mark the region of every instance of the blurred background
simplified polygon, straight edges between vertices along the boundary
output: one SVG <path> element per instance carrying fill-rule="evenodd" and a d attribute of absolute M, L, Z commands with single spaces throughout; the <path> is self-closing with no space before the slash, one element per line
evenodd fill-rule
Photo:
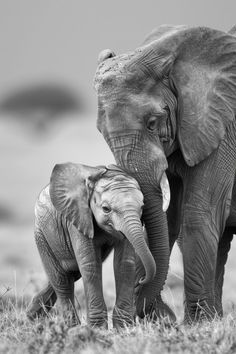
<path fill-rule="evenodd" d="M 34 204 L 39 191 L 48 183 L 51 170 L 56 163 L 71 161 L 93 165 L 113 163 L 113 157 L 102 137 L 96 129 L 96 96 L 92 85 L 98 54 L 102 49 L 109 48 L 118 53 L 129 51 L 139 46 L 147 34 L 155 27 L 162 24 L 179 24 L 202 25 L 228 31 L 236 22 L 236 5 L 235 0 L 225 2 L 212 0 L 153 1 L 105 0 L 96 1 L 60 0 L 0 0 L 0 152 L 1 156 L 0 171 L 0 296 L 4 297 L 7 293 L 31 296 L 46 280 L 33 238 Z M 171 260 L 168 283 L 164 294 L 175 308 L 182 302 L 182 268 L 181 257 L 176 247 Z M 234 240 L 227 267 L 224 297 L 226 305 L 235 300 L 233 289 L 236 289 L 236 281 L 232 275 L 236 270 L 235 252 L 236 248 Z M 106 296 L 114 300 L 114 287 L 112 271 L 112 261 L 111 256 L 104 266 L 104 284 Z"/>

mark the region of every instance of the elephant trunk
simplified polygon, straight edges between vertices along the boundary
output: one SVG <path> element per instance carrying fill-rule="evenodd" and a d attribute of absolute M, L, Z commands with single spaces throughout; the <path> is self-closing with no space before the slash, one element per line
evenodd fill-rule
<path fill-rule="evenodd" d="M 143 217 L 148 237 L 149 247 L 156 264 L 156 274 L 154 279 L 150 282 L 141 287 L 139 293 L 136 305 L 137 313 L 141 318 L 146 314 L 151 314 L 155 306 L 157 299 L 160 299 L 160 293 L 163 288 L 167 275 L 169 263 L 169 242 L 167 217 L 163 209 L 163 198 L 161 190 L 162 179 L 164 172 L 167 167 L 167 162 L 164 154 L 160 149 L 155 156 L 149 148 L 148 140 L 142 134 L 142 132 L 137 131 L 127 134 L 106 138 L 106 139 L 116 159 L 116 163 L 122 167 L 138 181 L 144 196 L 144 206 Z"/>
<path fill-rule="evenodd" d="M 148 236 L 149 246 L 156 264 L 157 271 L 154 279 L 140 289 L 138 297 L 136 301 L 137 313 L 141 318 L 146 314 L 150 314 L 155 307 L 155 302 L 160 296 L 160 292 L 162 291 L 167 275 L 169 263 L 169 254 L 170 256 L 167 218 L 165 213 L 162 209 L 162 198 L 161 191 L 154 190 L 151 186 L 143 184 L 141 186 L 144 196 L 144 202 L 145 204 L 143 214 L 143 218 Z"/>
<path fill-rule="evenodd" d="M 152 255 L 149 249 L 144 237 L 144 233 L 141 222 L 138 217 L 138 216 L 134 218 L 129 216 L 128 218 L 124 217 L 124 223 L 122 227 L 121 226 L 121 231 L 133 246 L 135 251 L 140 258 L 144 267 L 145 271 L 145 278 L 140 280 L 140 284 L 145 284 L 154 279 L 156 272 L 156 264 Z"/>

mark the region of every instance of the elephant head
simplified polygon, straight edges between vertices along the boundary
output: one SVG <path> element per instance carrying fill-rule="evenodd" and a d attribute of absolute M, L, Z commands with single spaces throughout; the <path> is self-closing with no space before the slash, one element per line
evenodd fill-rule
<path fill-rule="evenodd" d="M 145 205 L 144 210 L 144 220 L 148 234 L 150 248 L 155 260 L 157 268 L 156 278 L 150 283 L 146 285 L 140 293 L 137 311 L 142 316 L 143 302 L 146 297 L 146 306 L 145 311 L 149 312 L 155 298 L 161 292 L 167 273 L 169 256 L 168 233 L 166 217 L 161 209 L 162 197 L 160 186 L 164 173 L 168 166 L 167 159 L 175 150 L 180 150 L 187 166 L 193 166 L 205 159 L 218 147 L 230 123 L 235 119 L 236 103 L 236 39 L 231 35 L 215 30 L 203 27 L 189 28 L 185 26 L 162 26 L 151 33 L 147 38 L 142 46 L 130 53 L 116 56 L 113 52 L 107 50 L 99 55 L 99 64 L 94 81 L 96 90 L 98 94 L 98 113 L 97 126 L 109 145 L 115 157 L 117 164 L 133 175 L 138 181 L 144 196 Z"/>
<path fill-rule="evenodd" d="M 78 230 L 90 238 L 94 238 L 94 228 L 93 215 L 98 226 L 108 233 L 121 239 L 125 236 L 132 245 L 143 264 L 146 274 L 145 278 L 140 280 L 140 283 L 146 283 L 154 278 L 156 270 L 155 262 L 150 252 L 147 244 L 145 240 L 141 219 L 143 203 L 143 195 L 136 180 L 119 168 L 115 166 L 105 167 L 106 166 L 92 167 L 79 164 L 70 163 L 55 165 L 52 173 L 50 183 L 50 197 L 53 204 L 57 211 L 61 212 Z"/>

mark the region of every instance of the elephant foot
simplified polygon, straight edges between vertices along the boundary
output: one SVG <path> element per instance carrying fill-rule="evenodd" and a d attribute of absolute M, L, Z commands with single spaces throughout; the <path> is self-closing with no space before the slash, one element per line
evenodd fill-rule
<path fill-rule="evenodd" d="M 222 318 L 224 313 L 223 314 L 223 310 L 222 301 L 221 300 L 217 300 L 216 298 L 215 303 L 215 309 L 217 314 L 219 318 Z"/>
<path fill-rule="evenodd" d="M 205 300 L 203 300 L 190 304 L 186 303 L 185 306 L 184 320 L 184 324 L 190 324 L 198 322 L 207 321 L 213 321 L 217 316 L 222 317 L 221 314 L 223 315 L 223 310 L 222 312 L 220 311 L 218 312 L 215 307 Z"/>
<path fill-rule="evenodd" d="M 59 316 L 61 316 L 63 321 L 66 325 L 67 327 L 71 328 L 76 326 L 81 325 L 81 322 L 75 309 L 71 309 L 64 312 L 63 311 L 62 317 L 60 313 Z"/>
<path fill-rule="evenodd" d="M 66 297 L 62 297 L 58 299 L 58 310 L 57 314 L 59 318 L 60 316 L 67 326 L 68 327 L 73 327 L 81 324 L 81 322 L 78 315 L 73 302 L 72 300 Z"/>
<path fill-rule="evenodd" d="M 108 329 L 108 323 L 107 310 L 104 309 L 104 310 L 98 313 L 99 312 L 93 313 L 88 313 L 87 316 L 87 322 L 89 327 L 95 328 Z"/>
<path fill-rule="evenodd" d="M 174 313 L 170 307 L 160 298 L 162 297 L 158 297 L 154 302 L 148 316 L 150 320 L 155 322 L 157 321 L 161 321 L 165 324 L 168 325 L 172 325 L 176 324 L 176 317 Z"/>
<path fill-rule="evenodd" d="M 174 313 L 168 305 L 162 300 L 161 296 L 158 296 L 154 301 L 151 306 L 149 306 L 148 311 L 146 306 L 146 314 L 143 309 L 144 308 L 140 309 L 137 308 L 137 315 L 140 319 L 144 318 L 153 322 L 161 322 L 167 325 L 175 325 L 176 323 L 176 317 Z"/>
<path fill-rule="evenodd" d="M 27 317 L 31 320 L 33 320 L 39 317 L 45 317 L 52 308 L 56 302 L 57 298 L 56 294 L 50 283 L 48 283 L 48 285 L 35 296 L 32 300 L 26 312 Z"/>
<path fill-rule="evenodd" d="M 119 307 L 115 306 L 113 310 L 112 318 L 113 324 L 113 328 L 117 329 L 119 332 L 119 330 L 128 326 L 134 325 L 135 321 L 134 317 L 134 313 L 133 309 L 129 310 L 121 309 Z"/>

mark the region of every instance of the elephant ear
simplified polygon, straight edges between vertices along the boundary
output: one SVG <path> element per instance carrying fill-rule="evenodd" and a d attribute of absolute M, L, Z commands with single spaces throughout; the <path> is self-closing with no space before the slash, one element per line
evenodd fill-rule
<path fill-rule="evenodd" d="M 178 99 L 177 126 L 178 139 L 185 161 L 189 166 L 193 166 L 206 158 L 218 147 L 225 134 L 227 127 L 235 119 L 236 103 L 236 37 L 223 32 L 203 27 L 188 28 L 185 26 L 165 26 L 154 31 L 144 46 L 139 49 L 130 66 L 132 70 L 137 64 L 142 71 L 156 80 L 167 84 L 166 80 L 168 76 L 170 86 L 176 94 Z"/>
<path fill-rule="evenodd" d="M 179 111 L 178 114 L 178 137 L 180 145 L 185 161 L 189 166 L 193 166 L 206 158 L 211 152 L 217 148 L 220 142 L 224 137 L 226 130 L 230 123 L 235 119 L 236 105 L 236 38 L 223 32 L 218 31 L 207 28 L 197 28 L 181 30 L 176 34 L 168 38 L 168 47 L 175 51 L 175 59 L 169 76 L 177 91 Z"/>
<path fill-rule="evenodd" d="M 96 167 L 90 167 L 85 165 L 70 163 L 63 164 L 56 164 L 51 175 L 49 193 L 50 191 L 50 197 L 56 210 L 62 213 L 62 215 L 72 222 L 74 226 L 84 234 L 90 238 L 93 238 L 94 233 L 92 213 L 89 206 L 89 200 L 96 180 L 97 180 L 106 172 L 106 168 L 102 166 Z"/>
<path fill-rule="evenodd" d="M 142 44 L 142 45 L 146 45 L 160 38 L 162 38 L 166 35 L 170 35 L 173 34 L 181 29 L 184 29 L 188 27 L 184 25 L 169 25 L 165 24 L 167 25 L 162 25 L 152 30 L 152 31 L 145 39 Z"/>
<path fill-rule="evenodd" d="M 236 25 L 235 25 L 227 32 L 230 34 L 235 36 L 236 34 Z"/>

